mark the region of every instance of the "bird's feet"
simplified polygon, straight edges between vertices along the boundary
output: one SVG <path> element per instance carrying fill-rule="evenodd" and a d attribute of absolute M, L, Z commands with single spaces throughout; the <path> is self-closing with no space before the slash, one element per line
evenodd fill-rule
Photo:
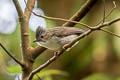
<path fill-rule="evenodd" d="M 54 51 L 54 56 L 55 56 L 59 55 L 60 51 L 56 51 L 55 53 Z"/>

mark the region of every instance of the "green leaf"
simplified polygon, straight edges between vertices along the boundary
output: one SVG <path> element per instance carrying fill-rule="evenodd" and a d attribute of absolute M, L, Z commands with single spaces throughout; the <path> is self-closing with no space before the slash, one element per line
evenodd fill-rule
<path fill-rule="evenodd" d="M 12 65 L 14 66 L 10 66 L 6 67 L 6 69 L 8 73 L 13 73 L 11 74 L 16 73 L 21 73 L 21 69 L 19 65 Z"/>

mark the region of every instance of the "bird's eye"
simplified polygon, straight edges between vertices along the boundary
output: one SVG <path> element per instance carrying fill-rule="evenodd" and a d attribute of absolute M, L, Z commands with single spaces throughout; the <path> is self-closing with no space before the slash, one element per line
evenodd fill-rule
<path fill-rule="evenodd" d="M 41 38 L 45 37 L 41 35 Z"/>

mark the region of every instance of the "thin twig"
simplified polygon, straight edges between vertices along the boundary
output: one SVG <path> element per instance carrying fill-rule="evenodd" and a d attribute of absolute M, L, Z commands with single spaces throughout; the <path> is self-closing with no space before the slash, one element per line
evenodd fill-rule
<path fill-rule="evenodd" d="M 24 15 L 28 15 L 26 16 L 29 21 L 30 15 L 31 17 L 32 11 L 33 9 L 35 4 L 35 0 L 27 0 L 27 2 L 24 0 L 26 5 L 25 12 L 24 10 Z M 29 7 L 29 8 L 28 9 L 28 7 Z"/>
<path fill-rule="evenodd" d="M 88 28 L 90 28 L 90 26 L 86 24 L 80 22 L 74 21 L 69 20 L 60 18 L 50 17 L 38 14 L 37 14 L 33 12 L 34 15 L 44 18 L 51 20 L 54 20 L 67 22 L 78 24 L 79 24 Z M 71 27 L 70 25 L 69 27 Z"/>
<path fill-rule="evenodd" d="M 116 22 L 120 21 L 120 18 L 118 18 L 111 21 L 107 22 L 106 22 L 95 27 L 92 27 L 93 31 L 95 28 L 96 30 L 100 30 L 107 33 L 115 36 L 119 38 L 120 38 L 120 35 L 118 35 L 112 32 L 102 29 L 103 27 L 112 25 L 113 24 Z"/>
<path fill-rule="evenodd" d="M 113 2 L 113 6 L 114 6 L 106 16 L 105 18 L 109 17 L 114 10 L 115 10 L 116 6 L 116 4 L 114 0 Z"/>
<path fill-rule="evenodd" d="M 18 0 L 13 0 L 15 6 L 19 16 L 21 19 L 23 17 L 23 13 L 19 3 Z"/>
<path fill-rule="evenodd" d="M 9 53 L 7 49 L 0 43 L 1 48 L 5 51 L 8 55 L 9 56 L 17 63 L 22 67 L 25 66 L 13 56 Z"/>
<path fill-rule="evenodd" d="M 39 80 L 42 80 L 37 74 L 36 75 Z"/>
<path fill-rule="evenodd" d="M 104 24 L 100 24 L 94 27 L 91 27 L 91 29 L 97 29 L 100 28 L 98 29 L 105 27 L 105 26 L 109 26 L 115 23 L 116 22 L 120 21 L 120 18 L 117 18 L 113 20 L 108 22 L 104 22 Z"/>
<path fill-rule="evenodd" d="M 99 29 L 102 31 L 115 36 L 119 38 L 120 38 L 120 35 L 118 35 L 110 31 L 102 29 Z"/>
<path fill-rule="evenodd" d="M 104 14 L 102 24 L 104 23 L 106 18 L 111 14 L 116 7 L 115 1 L 113 1 L 113 3 L 114 7 L 112 8 L 107 16 L 105 16 L 105 8 L 106 10 L 105 5 L 105 0 L 103 0 L 104 6 Z M 107 33 L 115 36 L 119 38 L 120 38 L 120 36 L 112 32 L 105 30 L 101 28 L 100 29 L 100 30 Z"/>
<path fill-rule="evenodd" d="M 103 0 L 104 5 L 103 3 L 104 6 L 102 7 L 104 7 L 103 16 L 102 25 L 104 23 L 106 18 L 105 17 L 105 12 L 106 8 L 105 4 L 105 0 Z"/>
<path fill-rule="evenodd" d="M 107 19 L 112 13 L 116 8 L 116 4 L 114 0 L 113 2 L 113 6 L 114 6 L 110 11 L 104 18 Z M 98 25 L 99 24 L 104 20 L 102 19 L 101 21 L 96 24 Z"/>

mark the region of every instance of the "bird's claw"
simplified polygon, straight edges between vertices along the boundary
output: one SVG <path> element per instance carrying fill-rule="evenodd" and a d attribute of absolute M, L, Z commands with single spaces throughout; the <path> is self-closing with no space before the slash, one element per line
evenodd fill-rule
<path fill-rule="evenodd" d="M 54 51 L 54 56 L 55 56 L 59 55 L 60 51 L 56 51 L 55 53 Z"/>

